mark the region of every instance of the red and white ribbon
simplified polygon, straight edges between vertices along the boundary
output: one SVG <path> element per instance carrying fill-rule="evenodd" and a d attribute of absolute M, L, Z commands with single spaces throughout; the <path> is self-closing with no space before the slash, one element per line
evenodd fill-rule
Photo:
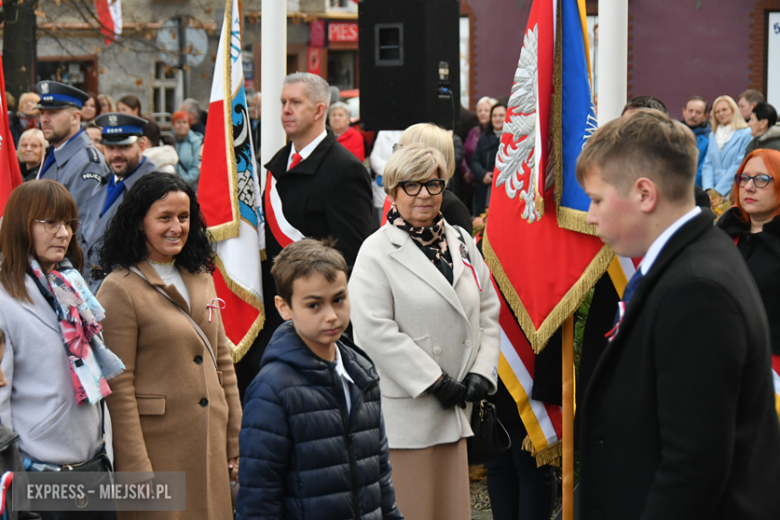
<path fill-rule="evenodd" d="M 473 266 L 468 258 L 462 258 L 464 265 L 470 269 L 473 275 L 479 289 L 481 293 L 482 292 L 481 283 L 479 276 L 474 266 Z"/>
<path fill-rule="evenodd" d="M 7 493 L 9 489 L 13 479 L 13 473 L 9 471 L 4 473 L 0 479 L 0 515 L 3 515 L 5 513 L 7 501 Z"/>
<path fill-rule="evenodd" d="M 605 334 L 605 337 L 611 342 L 616 336 L 619 330 L 619 327 L 622 321 L 626 308 L 626 303 L 622 301 L 618 301 L 618 312 L 619 314 L 618 321 L 614 327 L 610 331 Z"/>
<path fill-rule="evenodd" d="M 224 300 L 220 298 L 214 298 L 211 302 L 207 307 L 209 311 L 209 315 L 208 319 L 210 324 L 212 322 L 213 314 L 213 310 L 216 309 L 221 310 L 225 310 L 226 304 Z"/>
<path fill-rule="evenodd" d="M 295 242 L 304 239 L 304 235 L 287 221 L 284 215 L 282 204 L 276 185 L 277 183 L 269 169 L 267 180 L 265 195 L 265 215 L 272 233 L 274 237 L 279 244 L 283 248 Z"/>

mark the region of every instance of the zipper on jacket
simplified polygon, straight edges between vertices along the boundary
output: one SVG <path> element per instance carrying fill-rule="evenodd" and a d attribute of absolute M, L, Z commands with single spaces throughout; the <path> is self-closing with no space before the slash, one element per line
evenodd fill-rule
<path fill-rule="evenodd" d="M 337 375 L 335 371 L 331 371 L 333 385 L 339 407 L 343 425 L 345 438 L 347 442 L 347 447 L 349 460 L 351 484 L 352 488 L 353 510 L 355 520 L 360 520 L 360 511 L 358 491 L 357 471 L 351 434 L 349 416 L 346 406 L 346 398 L 344 394 L 345 390 L 340 380 L 340 376 Z"/>

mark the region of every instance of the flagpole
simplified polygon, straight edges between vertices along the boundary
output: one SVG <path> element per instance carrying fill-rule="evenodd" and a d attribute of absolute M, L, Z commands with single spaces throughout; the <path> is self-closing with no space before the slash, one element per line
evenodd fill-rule
<path fill-rule="evenodd" d="M 271 159 L 278 150 L 286 145 L 286 137 L 281 124 L 281 105 L 280 101 L 283 83 L 286 73 L 287 41 L 287 2 L 278 0 L 262 0 L 261 37 L 261 91 L 262 95 L 261 116 L 261 152 L 258 162 L 261 169 L 261 180 L 264 184 L 266 180 L 266 171 L 263 165 Z"/>
<path fill-rule="evenodd" d="M 598 122 L 600 126 L 620 116 L 624 105 L 627 101 L 627 84 L 628 0 L 598 0 L 598 22 L 599 34 L 597 51 L 598 55 Z"/>
<path fill-rule="evenodd" d="M 573 440 L 574 430 L 574 360 L 573 355 L 574 333 L 574 318 L 572 314 L 563 324 L 562 337 L 562 422 L 562 504 L 563 508 L 562 520 L 574 520 L 574 501 L 573 497 L 574 481 L 574 444 Z"/>

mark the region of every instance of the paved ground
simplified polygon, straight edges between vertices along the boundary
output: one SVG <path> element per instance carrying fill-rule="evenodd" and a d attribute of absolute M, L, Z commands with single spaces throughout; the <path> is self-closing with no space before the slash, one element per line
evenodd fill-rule
<path fill-rule="evenodd" d="M 493 517 L 491 512 L 483 512 L 477 511 L 472 509 L 472 520 L 493 520 Z"/>

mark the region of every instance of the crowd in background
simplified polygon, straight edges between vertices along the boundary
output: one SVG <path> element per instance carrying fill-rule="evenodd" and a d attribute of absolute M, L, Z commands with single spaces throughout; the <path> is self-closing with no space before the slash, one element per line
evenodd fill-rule
<path fill-rule="evenodd" d="M 98 151 L 105 153 L 101 142 L 102 128 L 95 123 L 95 119 L 102 114 L 122 113 L 144 118 L 147 122 L 144 126 L 144 156 L 153 161 L 159 170 L 177 174 L 197 190 L 207 114 L 195 99 L 186 99 L 179 110 L 173 113 L 165 131 L 152 115 L 143 113 L 140 100 L 136 96 L 126 95 L 116 101 L 108 94 L 90 95 L 81 109 L 81 122 L 83 130 L 87 133 Z M 8 114 L 9 123 L 17 153 L 23 180 L 28 181 L 36 178 L 49 144 L 40 129 L 39 95 L 34 92 L 27 92 L 20 96 L 18 106 L 14 107 L 13 96 L 6 94 L 9 109 Z M 253 128 L 255 121 L 259 117 L 253 117 Z"/>

